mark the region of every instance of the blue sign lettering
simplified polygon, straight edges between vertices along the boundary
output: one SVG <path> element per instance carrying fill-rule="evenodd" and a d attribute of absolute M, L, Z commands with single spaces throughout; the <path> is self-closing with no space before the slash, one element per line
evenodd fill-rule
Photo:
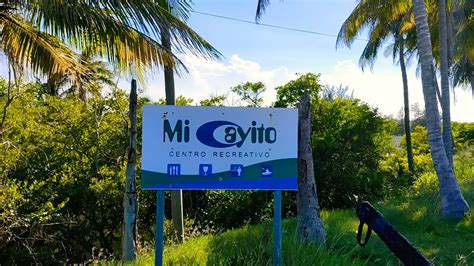
<path fill-rule="evenodd" d="M 211 121 L 200 126 L 196 133 L 198 140 L 205 145 L 216 148 L 225 148 L 235 146 L 239 148 L 248 140 L 252 143 L 267 143 L 271 144 L 275 142 L 277 137 L 276 129 L 272 127 L 265 128 L 263 124 L 259 127 L 257 127 L 257 123 L 253 120 L 251 124 L 252 126 L 245 129 L 234 123 L 227 121 Z M 217 129 L 223 127 L 224 127 L 224 136 L 223 141 L 216 140 L 214 133 Z"/>

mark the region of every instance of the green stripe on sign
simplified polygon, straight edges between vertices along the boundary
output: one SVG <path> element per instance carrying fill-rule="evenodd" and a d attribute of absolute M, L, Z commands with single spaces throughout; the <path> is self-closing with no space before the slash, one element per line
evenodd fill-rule
<path fill-rule="evenodd" d="M 166 173 L 161 173 L 144 170 L 140 171 L 142 172 L 141 183 L 142 187 L 150 187 L 160 185 L 193 182 L 213 182 L 211 181 L 219 182 L 227 180 L 242 180 L 243 183 L 246 180 L 258 180 L 266 177 L 261 177 L 261 168 L 265 165 L 270 165 L 273 169 L 273 174 L 271 178 L 284 178 L 295 177 L 297 174 L 297 158 L 289 158 L 287 159 L 282 159 L 264 162 L 247 166 L 244 167 L 243 176 L 239 177 L 232 177 L 230 174 L 230 163 L 229 166 L 229 171 L 214 173 L 210 176 L 205 177 L 197 175 L 192 175 L 170 176 Z M 196 173 L 200 172 L 197 163 L 195 166 Z"/>

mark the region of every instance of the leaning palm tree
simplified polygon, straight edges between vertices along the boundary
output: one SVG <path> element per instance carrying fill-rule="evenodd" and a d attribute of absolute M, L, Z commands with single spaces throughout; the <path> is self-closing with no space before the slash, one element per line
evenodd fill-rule
<path fill-rule="evenodd" d="M 435 73 L 433 63 L 433 59 L 431 39 L 426 8 L 424 0 L 413 0 L 413 11 L 415 15 L 415 21 L 417 33 L 417 46 L 421 68 L 421 75 L 426 114 L 425 117 L 432 158 L 439 181 L 441 198 L 441 204 L 443 215 L 449 219 L 461 219 L 469 209 L 469 207 L 462 194 L 456 179 L 453 168 L 450 163 L 444 147 L 443 139 L 440 128 L 440 120 L 435 88 Z"/>
<path fill-rule="evenodd" d="M 347 45 L 349 48 L 361 31 L 369 29 L 369 39 L 364 50 L 360 58 L 359 63 L 362 69 L 369 64 L 372 67 L 379 51 L 383 48 L 383 44 L 389 39 L 393 38 L 394 44 L 388 47 L 392 47 L 392 55 L 395 62 L 397 57 L 402 75 L 404 104 L 404 124 L 405 132 L 407 157 L 409 172 L 414 174 L 413 150 L 412 152 L 410 121 L 408 89 L 408 82 L 406 70 L 406 54 L 412 55 L 416 47 L 413 41 L 417 39 L 414 35 L 414 24 L 411 9 L 411 5 L 406 1 L 394 0 L 390 1 L 370 0 L 360 1 L 343 24 L 341 28 L 336 41 L 337 45 Z"/>

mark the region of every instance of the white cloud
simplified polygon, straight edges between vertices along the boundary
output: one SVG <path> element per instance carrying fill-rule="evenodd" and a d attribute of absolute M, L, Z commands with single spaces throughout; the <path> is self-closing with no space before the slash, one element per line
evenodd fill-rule
<path fill-rule="evenodd" d="M 397 114 L 400 109 L 403 105 L 403 95 L 401 75 L 394 65 L 393 71 L 380 71 L 376 69 L 372 72 L 369 70 L 362 71 L 352 60 L 337 62 L 331 72 L 322 76 L 323 83 L 334 85 L 342 84 L 349 86 L 350 90 L 354 90 L 354 96 L 361 99 L 371 105 L 378 108 L 383 114 Z M 409 85 L 410 99 L 411 103 L 417 102 L 422 97 L 420 89 L 414 77 L 409 75 Z"/>
<path fill-rule="evenodd" d="M 349 86 L 350 90 L 354 90 L 354 96 L 377 108 L 385 115 L 396 115 L 403 106 L 403 91 L 401 74 L 398 67 L 394 66 L 392 71 L 385 68 L 381 69 L 367 70 L 363 72 L 356 63 L 350 60 L 336 62 L 331 72 L 322 75 L 322 79 L 323 83 L 331 85 L 337 85 L 341 84 Z M 456 89 L 456 101 L 452 100 L 451 109 L 453 121 L 474 122 L 474 100 L 468 91 Z M 414 69 L 408 69 L 408 80 L 410 105 L 417 103 L 424 107 L 424 103 L 421 84 L 421 80 L 416 77 Z"/>
<path fill-rule="evenodd" d="M 470 90 L 466 90 L 456 89 L 455 94 L 454 101 L 451 101 L 451 113 L 453 121 L 466 122 L 474 122 L 474 99 Z"/>
<path fill-rule="evenodd" d="M 181 59 L 188 69 L 190 73 L 185 73 L 180 77 L 175 78 L 176 95 L 181 95 L 193 99 L 197 102 L 202 99 L 207 98 L 211 95 L 219 95 L 229 93 L 229 88 L 236 85 L 249 81 L 254 82 L 260 81 L 267 85 L 267 89 L 264 95 L 266 105 L 271 104 L 276 98 L 274 88 L 296 78 L 296 74 L 285 67 L 280 67 L 273 69 L 264 69 L 256 62 L 240 58 L 237 54 L 231 56 L 227 62 L 221 62 L 211 61 L 187 55 L 181 55 Z M 145 89 L 145 94 L 154 100 L 164 97 L 164 84 L 162 74 L 156 78 L 150 81 L 147 89 Z"/>
<path fill-rule="evenodd" d="M 267 85 L 267 90 L 264 96 L 266 105 L 270 104 L 276 100 L 275 87 L 282 85 L 297 77 L 296 73 L 283 66 L 272 69 L 265 69 L 256 62 L 244 59 L 235 54 L 226 61 L 222 62 L 211 61 L 187 55 L 181 55 L 181 59 L 188 68 L 189 73 L 176 78 L 176 96 L 180 95 L 194 99 L 195 103 L 212 95 L 228 94 L 230 87 L 249 81 L 254 82 L 261 81 Z M 321 75 L 322 83 L 337 86 L 341 84 L 348 87 L 354 91 L 354 96 L 379 109 L 382 114 L 396 116 L 403 106 L 403 94 L 401 74 L 398 67 L 388 68 L 376 68 L 372 71 L 368 70 L 363 72 L 353 60 L 338 61 L 331 70 Z M 456 89 L 456 101 L 452 103 L 452 121 L 474 122 L 474 102 L 469 91 Z M 408 68 L 410 104 L 418 103 L 422 108 L 424 104 L 420 78 L 416 77 L 414 69 Z M 145 90 L 145 95 L 154 100 L 164 98 L 164 84 L 162 74 L 150 81 L 148 86 Z"/>

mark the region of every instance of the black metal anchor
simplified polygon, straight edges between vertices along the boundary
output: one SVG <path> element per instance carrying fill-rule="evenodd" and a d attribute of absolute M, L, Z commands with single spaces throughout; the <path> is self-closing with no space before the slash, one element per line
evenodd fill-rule
<path fill-rule="evenodd" d="M 366 245 L 370 237 L 372 229 L 392 252 L 406 265 L 433 265 L 431 261 L 429 260 L 418 250 L 386 220 L 381 213 L 377 210 L 368 202 L 365 201 L 358 204 L 356 208 L 356 213 L 360 220 L 360 222 L 357 234 L 357 243 L 362 246 Z M 361 238 L 364 224 L 368 225 L 367 233 L 363 242 Z"/>

